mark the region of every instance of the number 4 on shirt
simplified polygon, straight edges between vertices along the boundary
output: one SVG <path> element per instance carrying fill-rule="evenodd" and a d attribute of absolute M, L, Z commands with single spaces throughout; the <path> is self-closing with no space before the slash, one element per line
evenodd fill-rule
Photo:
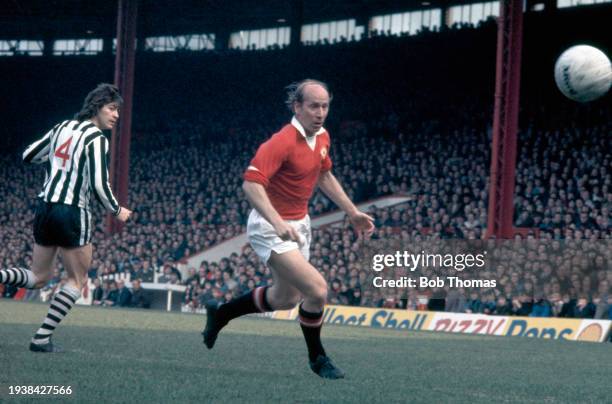
<path fill-rule="evenodd" d="M 68 154 L 69 148 L 71 144 L 72 139 L 72 135 L 70 138 L 57 149 L 56 150 L 54 155 L 59 158 L 63 160 L 62 168 L 63 167 L 64 168 L 66 164 L 66 161 L 70 159 L 70 155 Z"/>

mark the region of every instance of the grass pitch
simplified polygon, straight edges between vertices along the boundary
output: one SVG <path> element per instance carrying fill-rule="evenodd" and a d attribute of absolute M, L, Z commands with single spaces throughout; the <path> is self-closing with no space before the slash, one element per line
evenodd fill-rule
<path fill-rule="evenodd" d="M 322 380 L 311 372 L 307 365 L 306 351 L 300 329 L 297 323 L 252 318 L 235 320 L 221 333 L 214 349 L 210 351 L 203 346 L 200 334 L 205 316 L 145 311 L 75 307 L 55 333 L 54 341 L 66 349 L 66 353 L 49 355 L 28 352 L 29 340 L 48 310 L 46 305 L 0 300 L 0 402 L 17 400 L 32 401 L 38 398 L 8 396 L 8 385 L 47 385 L 72 386 L 73 394 L 69 397 L 53 397 L 62 401 L 87 402 L 284 402 L 533 402 L 611 402 L 612 348 L 609 343 L 588 343 L 501 337 L 471 336 L 425 332 L 412 332 L 326 325 L 323 329 L 324 345 L 335 362 L 347 372 L 347 379 L 335 381 Z"/>

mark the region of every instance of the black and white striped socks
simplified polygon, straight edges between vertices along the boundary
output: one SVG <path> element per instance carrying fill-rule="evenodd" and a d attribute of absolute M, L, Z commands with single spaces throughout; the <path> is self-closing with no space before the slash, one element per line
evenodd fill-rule
<path fill-rule="evenodd" d="M 33 272 L 28 269 L 22 268 L 10 268 L 6 269 L 0 270 L 0 283 L 11 286 L 15 286 L 21 288 L 26 288 L 30 289 L 33 288 L 37 281 L 37 277 L 35 276 Z"/>
<path fill-rule="evenodd" d="M 80 297 L 80 290 L 68 284 L 64 284 L 51 300 L 49 310 L 41 326 L 32 339 L 32 343 L 37 344 L 47 344 L 55 329 L 68 313 L 76 302 Z"/>

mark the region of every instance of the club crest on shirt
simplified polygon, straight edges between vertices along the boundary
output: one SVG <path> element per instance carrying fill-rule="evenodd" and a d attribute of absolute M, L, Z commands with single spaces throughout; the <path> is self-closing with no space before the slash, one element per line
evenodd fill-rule
<path fill-rule="evenodd" d="M 320 152 L 322 159 L 326 159 L 325 158 L 327 155 L 327 149 L 326 147 L 322 147 L 320 151 Z"/>

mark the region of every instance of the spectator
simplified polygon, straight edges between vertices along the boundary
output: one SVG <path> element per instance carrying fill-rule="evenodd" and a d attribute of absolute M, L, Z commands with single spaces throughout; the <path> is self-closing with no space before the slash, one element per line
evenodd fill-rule
<path fill-rule="evenodd" d="M 505 316 L 512 315 L 512 306 L 505 296 L 499 296 L 496 302 L 494 310 L 493 310 L 492 314 Z"/>
<path fill-rule="evenodd" d="M 578 299 L 576 305 L 574 309 L 574 313 L 573 317 L 578 318 L 588 319 L 589 318 L 593 318 L 595 313 L 595 309 L 592 303 L 588 301 L 587 295 L 581 295 Z"/>
<path fill-rule="evenodd" d="M 521 294 L 521 295 L 513 299 L 512 303 L 513 307 L 513 313 L 518 316 L 529 316 L 533 310 L 533 299 L 525 294 Z"/>
<path fill-rule="evenodd" d="M 143 308 L 147 309 L 150 308 L 151 301 L 149 295 L 146 291 L 142 289 L 141 285 L 141 281 L 137 279 L 132 281 L 132 287 L 130 307 Z"/>
<path fill-rule="evenodd" d="M 465 312 L 467 313 L 471 313 L 475 314 L 482 313 L 483 307 L 483 306 L 482 302 L 478 295 L 478 291 L 473 291 L 470 293 L 470 297 L 467 302 Z"/>
<path fill-rule="evenodd" d="M 466 305 L 466 301 L 464 292 L 463 288 L 457 289 L 458 288 L 453 288 L 448 291 L 446 299 L 445 307 L 445 311 L 450 312 L 460 313 L 465 311 Z"/>
<path fill-rule="evenodd" d="M 117 282 L 118 288 L 118 296 L 117 303 L 119 307 L 128 307 L 131 305 L 132 295 L 131 291 L 125 286 L 125 282 L 121 280 Z"/>
<path fill-rule="evenodd" d="M 553 314 L 551 303 L 547 300 L 544 297 L 541 293 L 536 293 L 531 313 L 528 315 L 531 317 L 551 317 Z"/>
<path fill-rule="evenodd" d="M 159 283 L 171 283 L 176 279 L 174 274 L 170 265 L 166 264 L 163 268 L 163 275 L 159 277 L 158 282 Z"/>
<path fill-rule="evenodd" d="M 117 283 L 113 280 L 108 283 L 109 287 L 108 292 L 104 300 L 104 306 L 109 307 L 114 307 L 118 304 L 119 300 L 119 291 L 117 287 Z"/>
<path fill-rule="evenodd" d="M 103 304 L 104 300 L 104 296 L 105 292 L 101 284 L 101 282 L 99 278 L 94 278 L 93 283 L 94 285 L 94 289 L 92 293 L 92 304 L 96 306 L 99 306 Z"/>

